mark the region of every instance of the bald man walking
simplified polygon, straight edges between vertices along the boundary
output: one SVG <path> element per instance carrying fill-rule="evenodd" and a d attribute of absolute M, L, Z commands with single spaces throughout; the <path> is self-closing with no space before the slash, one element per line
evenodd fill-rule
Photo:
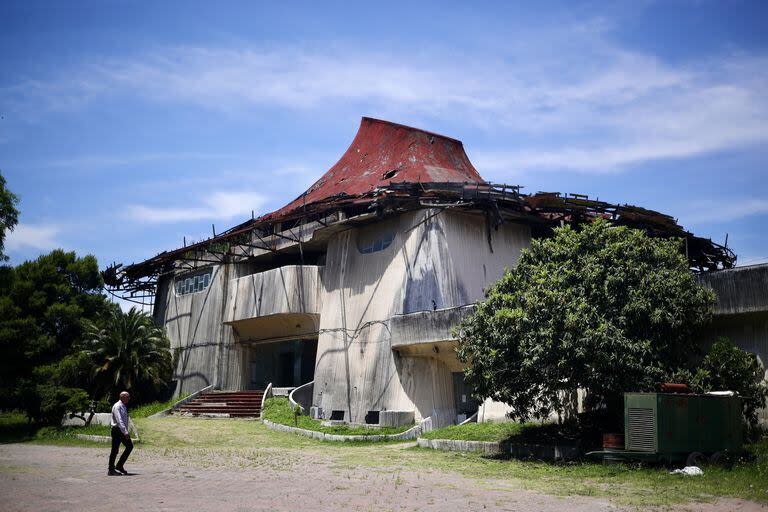
<path fill-rule="evenodd" d="M 133 444 L 129 434 L 128 426 L 129 422 L 127 409 L 127 405 L 130 400 L 130 394 L 126 391 L 122 391 L 119 396 L 119 400 L 113 405 L 111 415 L 111 433 L 112 443 L 109 461 L 108 476 L 118 476 L 122 474 L 128 474 L 124 467 L 126 461 L 133 448 Z M 115 461 L 121 443 L 124 444 L 125 448 L 116 466 Z"/>

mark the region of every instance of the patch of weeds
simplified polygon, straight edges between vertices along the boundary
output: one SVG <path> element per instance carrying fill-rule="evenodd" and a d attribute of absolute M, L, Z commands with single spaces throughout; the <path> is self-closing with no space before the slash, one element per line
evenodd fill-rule
<path fill-rule="evenodd" d="M 145 418 L 162 411 L 168 409 L 174 405 L 175 403 L 188 397 L 189 393 L 187 395 L 161 402 L 153 402 L 142 405 L 132 409 L 128 412 L 133 419 L 139 418 Z"/>

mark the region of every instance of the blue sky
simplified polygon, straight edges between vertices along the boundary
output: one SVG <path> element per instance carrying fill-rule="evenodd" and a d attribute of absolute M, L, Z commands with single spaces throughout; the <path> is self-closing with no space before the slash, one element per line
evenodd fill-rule
<path fill-rule="evenodd" d="M 488 180 L 523 185 L 526 191 L 578 192 L 613 202 L 635 204 L 667 213 L 698 235 L 729 242 L 744 264 L 768 261 L 765 221 L 768 216 L 768 2 L 725 1 L 617 2 L 390 2 L 377 4 L 322 2 L 11 2 L 0 2 L 0 169 L 20 198 L 21 222 L 6 244 L 14 265 L 57 247 L 96 255 L 102 267 L 113 261 L 133 262 L 210 235 L 212 223 L 218 231 L 289 202 L 329 168 L 348 147 L 363 115 L 408 124 L 461 139 L 479 172 Z"/>

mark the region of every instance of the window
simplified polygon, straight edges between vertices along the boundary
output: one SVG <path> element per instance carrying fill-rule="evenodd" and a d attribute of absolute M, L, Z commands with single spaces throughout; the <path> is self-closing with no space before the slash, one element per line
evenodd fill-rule
<path fill-rule="evenodd" d="M 376 232 L 361 233 L 358 237 L 357 243 L 358 249 L 361 254 L 368 254 L 384 250 L 391 245 L 395 238 L 395 232 L 393 228 L 388 230 L 376 230 Z"/>
<path fill-rule="evenodd" d="M 209 268 L 201 272 L 198 272 L 192 275 L 177 276 L 175 279 L 175 290 L 177 295 L 183 295 L 205 291 L 210 284 L 212 273 L 212 268 Z"/>

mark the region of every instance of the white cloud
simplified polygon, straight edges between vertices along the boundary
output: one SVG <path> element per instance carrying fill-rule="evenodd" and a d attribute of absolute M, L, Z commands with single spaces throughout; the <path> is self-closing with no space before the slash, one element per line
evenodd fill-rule
<path fill-rule="evenodd" d="M 673 67 L 652 55 L 629 51 L 608 40 L 607 20 L 601 19 L 544 33 L 543 40 L 517 40 L 495 49 L 494 54 L 460 54 L 447 47 L 395 55 L 351 46 L 306 50 L 295 47 L 248 47 L 240 49 L 187 47 L 163 48 L 135 59 L 110 59 L 92 63 L 58 81 L 21 83 L 0 92 L 22 106 L 26 101 L 32 108 L 74 109 L 102 97 L 123 95 L 153 102 L 186 104 L 235 115 L 249 115 L 262 107 L 277 107 L 316 111 L 332 108 L 335 115 L 363 112 L 383 113 L 406 120 L 434 118 L 472 123 L 506 136 L 509 146 L 504 152 L 483 153 L 478 147 L 474 151 L 481 171 L 497 169 L 512 172 L 534 168 L 594 172 L 619 170 L 651 160 L 689 157 L 768 141 L 768 97 L 764 93 L 768 84 L 768 55 L 728 54 Z"/>
<path fill-rule="evenodd" d="M 189 160 L 221 160 L 233 157 L 226 154 L 204 153 L 179 152 L 177 153 L 154 153 L 123 155 L 86 155 L 69 158 L 58 159 L 46 162 L 46 164 L 55 167 L 78 168 L 97 168 L 114 167 L 143 164 L 150 162 L 166 161 Z"/>
<path fill-rule="evenodd" d="M 728 200 L 720 198 L 717 202 L 700 202 L 690 205 L 687 212 L 681 214 L 680 218 L 688 223 L 717 222 L 726 222 L 756 215 L 764 215 L 768 214 L 768 199 L 732 199 Z"/>
<path fill-rule="evenodd" d="M 19 223 L 12 232 L 9 233 L 6 240 L 6 248 L 10 251 L 15 251 L 25 249 L 47 250 L 56 248 L 61 245 L 56 238 L 60 231 L 59 227 L 52 225 L 40 225 L 24 223 Z"/>
<path fill-rule="evenodd" d="M 250 216 L 252 211 L 258 211 L 266 203 L 266 198 L 257 192 L 214 191 L 201 198 L 196 198 L 199 202 L 200 206 L 164 206 L 130 205 L 127 215 L 132 220 L 148 223 L 168 223 L 188 221 L 211 220 L 227 220 L 237 217 Z"/>

